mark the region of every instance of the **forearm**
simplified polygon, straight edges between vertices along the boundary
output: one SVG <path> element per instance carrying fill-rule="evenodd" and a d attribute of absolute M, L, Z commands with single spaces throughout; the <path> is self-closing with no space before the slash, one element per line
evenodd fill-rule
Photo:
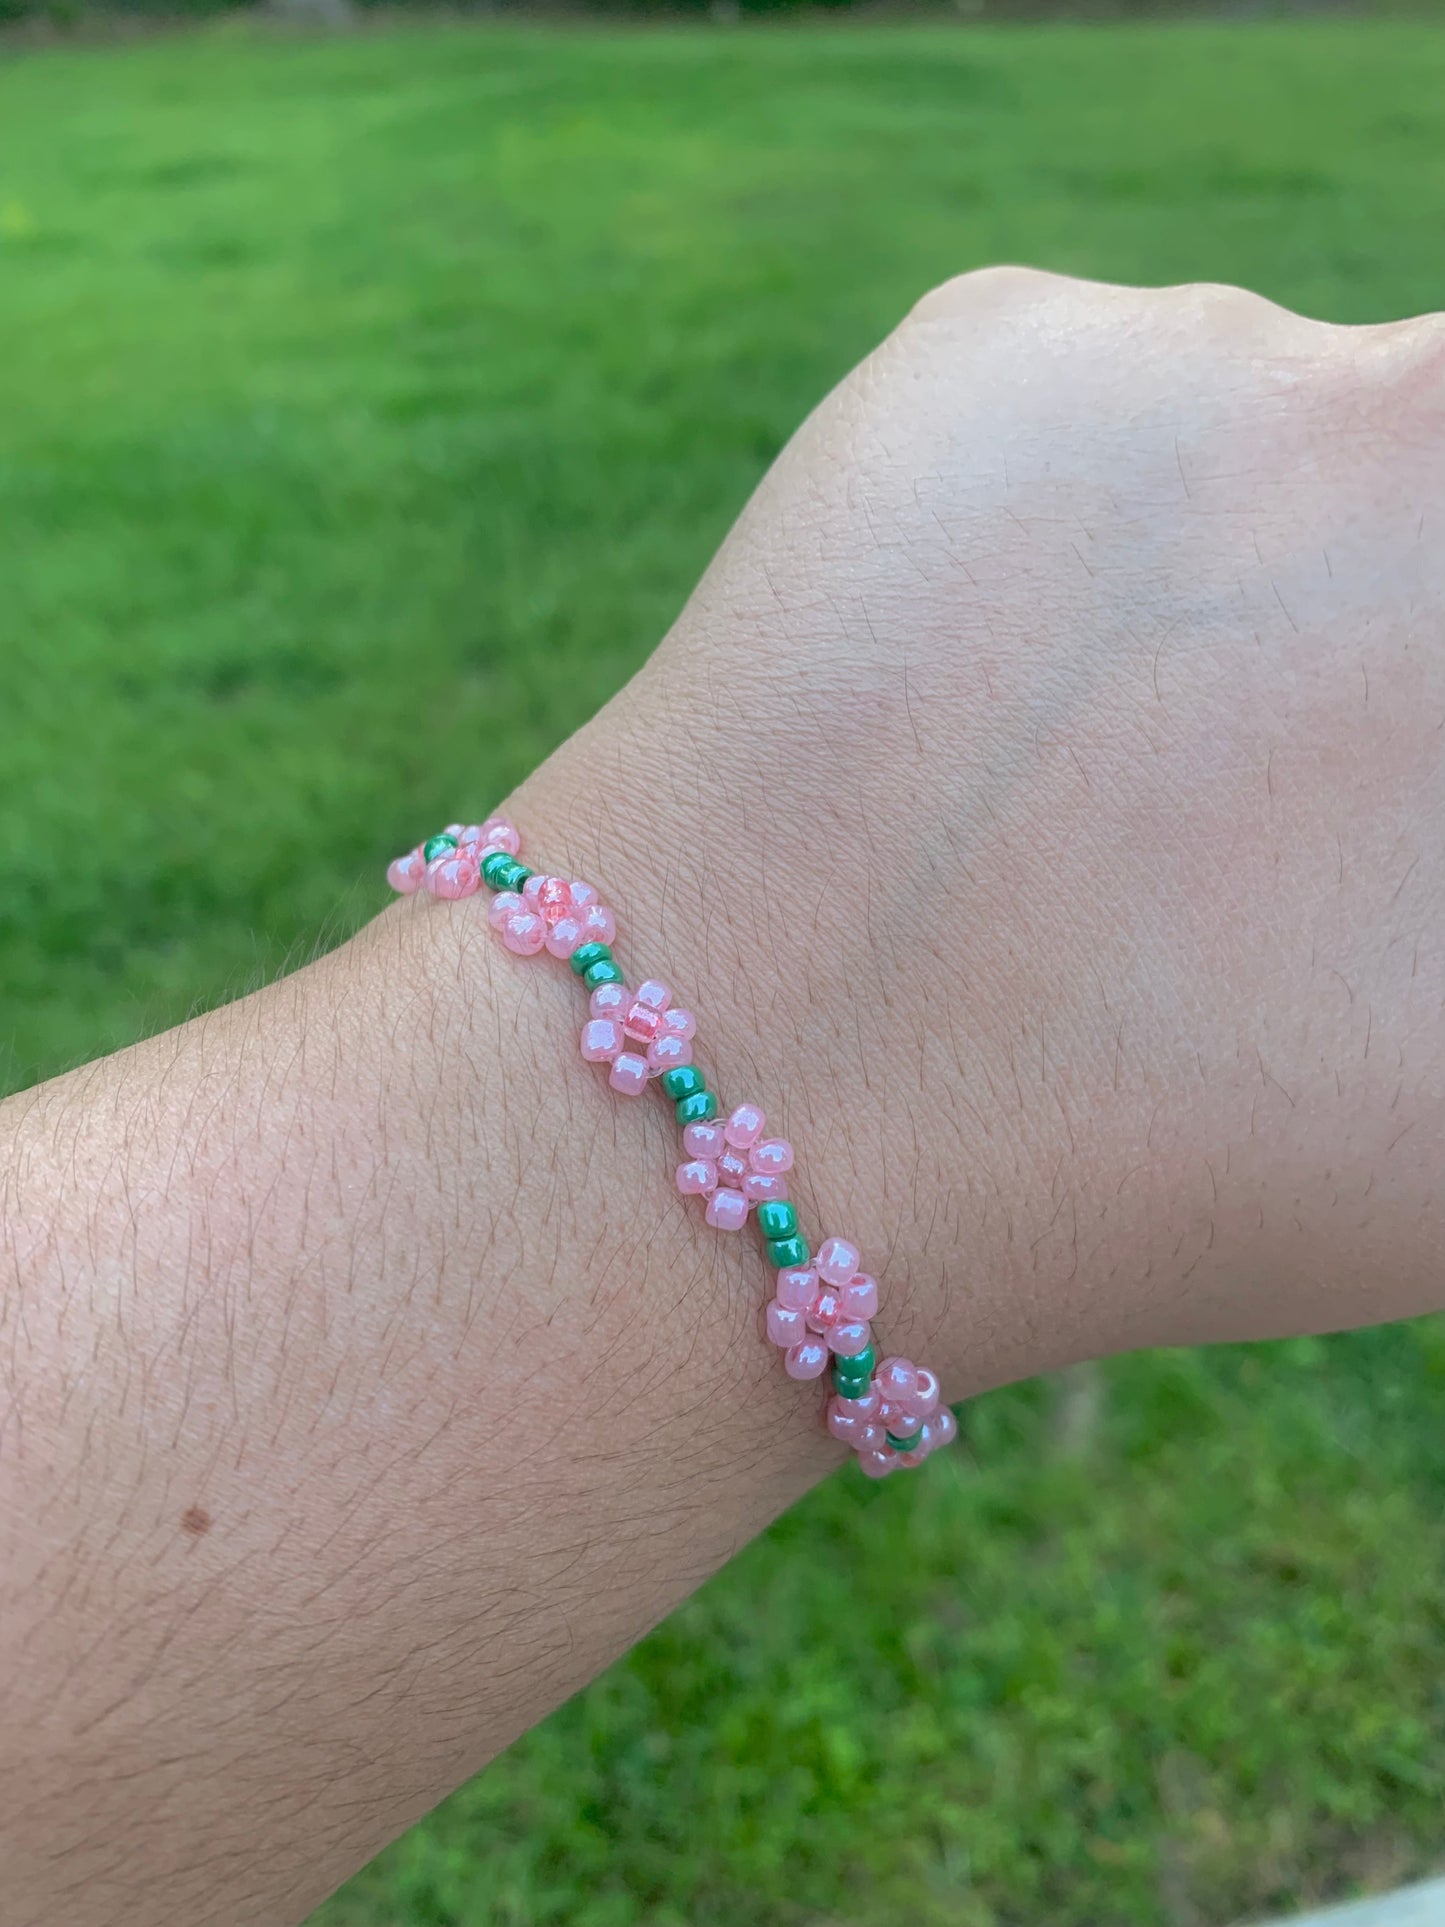
<path fill-rule="evenodd" d="M 106 1921 L 293 1920 L 390 1836 L 631 1642 L 832 1462 L 835 1452 L 757 1334 L 759 1254 L 702 1230 L 670 1188 L 664 1118 L 650 1105 L 620 1106 L 576 1058 L 576 989 L 566 974 L 524 969 L 493 944 L 476 907 L 404 906 L 298 977 L 5 1107 L 8 1394 L 3 1471 L 6 1920 Z"/>

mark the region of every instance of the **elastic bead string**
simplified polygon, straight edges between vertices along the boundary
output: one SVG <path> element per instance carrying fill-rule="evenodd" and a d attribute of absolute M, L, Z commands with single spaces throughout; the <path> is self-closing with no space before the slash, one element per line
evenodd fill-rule
<path fill-rule="evenodd" d="M 832 1364 L 826 1429 L 857 1453 L 860 1467 L 871 1478 L 916 1465 L 956 1436 L 956 1420 L 941 1400 L 936 1374 L 899 1356 L 878 1359 L 872 1328 L 879 1306 L 879 1283 L 862 1269 L 859 1248 L 843 1237 L 828 1237 L 813 1253 L 786 1185 L 795 1157 L 787 1139 L 768 1135 L 762 1107 L 744 1102 L 722 1119 L 718 1099 L 693 1061 L 695 1016 L 675 1004 L 668 985 L 650 978 L 631 990 L 612 952 L 618 921 L 593 885 L 536 872 L 520 861 L 521 839 L 516 827 L 499 816 L 479 826 L 452 825 L 388 866 L 387 881 L 402 895 L 424 890 L 442 900 L 462 900 L 485 886 L 494 893 L 487 912 L 489 925 L 509 952 L 525 958 L 545 951 L 566 961 L 589 993 L 589 1013 L 580 1033 L 583 1060 L 608 1066 L 608 1083 L 623 1096 L 636 1096 L 655 1083 L 673 1106 L 685 1152 L 674 1179 L 682 1196 L 704 1198 L 706 1223 L 723 1232 L 738 1231 L 754 1216 L 776 1278 L 765 1316 L 766 1337 L 782 1351 L 785 1371 L 796 1380 L 820 1379 Z"/>

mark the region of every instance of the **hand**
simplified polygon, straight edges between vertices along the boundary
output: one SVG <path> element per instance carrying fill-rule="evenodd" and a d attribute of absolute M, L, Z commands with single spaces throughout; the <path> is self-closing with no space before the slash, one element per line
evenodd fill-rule
<path fill-rule="evenodd" d="M 715 1058 L 756 1092 L 784 1093 L 825 1224 L 852 1226 L 885 1266 L 889 1295 L 976 1385 L 1122 1347 L 1322 1328 L 1401 1315 L 1441 1303 L 1445 954 L 1445 557 L 1434 526 L 1445 491 L 1445 330 L 1437 318 L 1366 330 L 1320 326 L 1232 288 L 1120 289 L 1008 269 L 967 276 L 935 292 L 815 413 L 779 460 L 649 668 L 527 788 L 519 810 L 604 788 L 600 818 L 570 809 L 546 831 L 631 892 L 652 889 L 660 949 L 726 1020 Z"/>

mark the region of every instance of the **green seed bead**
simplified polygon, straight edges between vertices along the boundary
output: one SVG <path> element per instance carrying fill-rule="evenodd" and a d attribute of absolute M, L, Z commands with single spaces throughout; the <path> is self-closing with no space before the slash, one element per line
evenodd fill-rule
<path fill-rule="evenodd" d="M 587 971 L 598 962 L 612 962 L 612 951 L 606 943 L 590 942 L 579 946 L 571 955 L 569 961 L 572 971 L 580 977 L 585 977 Z"/>
<path fill-rule="evenodd" d="M 676 1103 L 676 1115 L 679 1125 L 685 1126 L 691 1123 L 711 1121 L 718 1113 L 718 1099 L 712 1092 L 702 1089 Z"/>
<path fill-rule="evenodd" d="M 457 840 L 448 833 L 439 833 L 427 839 L 423 846 L 422 853 L 425 861 L 429 863 L 436 858 L 457 848 Z"/>
<path fill-rule="evenodd" d="M 531 871 L 506 851 L 496 850 L 485 857 L 480 866 L 481 874 L 488 887 L 496 891 L 510 890 L 515 891 L 531 876 Z"/>
<path fill-rule="evenodd" d="M 810 1248 L 805 1240 L 797 1234 L 783 1238 L 768 1240 L 767 1245 L 768 1260 L 778 1269 L 805 1266 L 810 1256 Z"/>
<path fill-rule="evenodd" d="M 586 970 L 583 976 L 585 987 L 590 991 L 605 983 L 614 984 L 623 984 L 625 980 L 621 967 L 609 958 L 595 963 Z"/>
<path fill-rule="evenodd" d="M 848 1358 L 834 1357 L 834 1387 L 844 1396 L 858 1396 L 868 1389 L 877 1360 L 874 1347 L 870 1344 L 863 1352 Z M 860 1385 L 861 1391 L 843 1391 L 845 1386 Z"/>
<path fill-rule="evenodd" d="M 897 1452 L 906 1452 L 914 1449 L 921 1443 L 921 1429 L 910 1436 L 899 1437 L 889 1432 L 885 1434 L 888 1445 Z"/>
<path fill-rule="evenodd" d="M 756 1215 L 759 1228 L 766 1240 L 777 1240 L 791 1238 L 797 1233 L 798 1225 L 796 1209 L 791 1202 L 783 1200 L 771 1200 L 759 1204 Z"/>
<path fill-rule="evenodd" d="M 664 1072 L 661 1079 L 662 1088 L 666 1096 L 675 1102 L 689 1098 L 705 1090 L 705 1081 L 700 1071 L 693 1065 L 675 1067 Z"/>

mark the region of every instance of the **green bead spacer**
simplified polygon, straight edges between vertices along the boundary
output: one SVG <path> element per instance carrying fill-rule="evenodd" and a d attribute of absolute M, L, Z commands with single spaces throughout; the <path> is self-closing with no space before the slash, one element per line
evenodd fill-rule
<path fill-rule="evenodd" d="M 605 983 L 614 984 L 623 984 L 625 980 L 621 967 L 609 958 L 595 963 L 586 970 L 583 976 L 585 987 L 590 991 Z"/>
<path fill-rule="evenodd" d="M 487 855 L 479 866 L 483 881 L 494 891 L 517 890 L 533 873 L 507 852 L 498 850 Z"/>
<path fill-rule="evenodd" d="M 425 861 L 429 863 L 436 858 L 457 848 L 457 840 L 448 833 L 439 833 L 429 838 L 423 845 L 422 852 Z"/>
<path fill-rule="evenodd" d="M 586 972 L 594 965 L 600 962 L 612 961 L 612 951 L 606 943 L 592 942 L 580 945 L 571 955 L 569 961 L 572 971 L 580 977 L 585 977 Z"/>
<path fill-rule="evenodd" d="M 702 1089 L 676 1103 L 676 1115 L 679 1125 L 685 1126 L 691 1123 L 709 1121 L 717 1115 L 718 1100 L 712 1092 Z"/>
<path fill-rule="evenodd" d="M 784 1200 L 771 1200 L 758 1205 L 756 1215 L 759 1228 L 766 1240 L 775 1240 L 791 1238 L 797 1233 L 798 1225 L 796 1208 L 791 1202 Z"/>
<path fill-rule="evenodd" d="M 864 1351 L 851 1357 L 835 1356 L 833 1371 L 835 1388 L 844 1396 L 859 1396 L 868 1389 L 877 1362 L 875 1348 L 870 1344 Z M 845 1390 L 844 1387 L 858 1387 L 858 1390 Z"/>
<path fill-rule="evenodd" d="M 894 1450 L 900 1452 L 906 1452 L 914 1449 L 921 1443 L 921 1430 L 907 1437 L 899 1437 L 889 1432 L 885 1434 L 888 1445 Z"/>
<path fill-rule="evenodd" d="M 671 1068 L 664 1072 L 661 1079 L 662 1088 L 666 1096 L 675 1102 L 689 1098 L 705 1090 L 705 1081 L 700 1071 L 693 1064 Z"/>
<path fill-rule="evenodd" d="M 778 1269 L 805 1266 L 810 1256 L 810 1249 L 806 1241 L 801 1236 L 794 1235 L 784 1238 L 768 1240 L 767 1245 L 768 1260 Z"/>

